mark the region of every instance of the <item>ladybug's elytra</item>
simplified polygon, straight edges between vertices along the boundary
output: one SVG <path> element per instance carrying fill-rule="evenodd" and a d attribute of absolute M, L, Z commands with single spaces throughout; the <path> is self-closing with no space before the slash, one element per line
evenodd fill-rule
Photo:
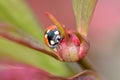
<path fill-rule="evenodd" d="M 44 36 L 44 40 L 47 46 L 49 46 L 51 48 L 56 48 L 61 41 L 62 39 L 60 32 L 56 26 L 54 25 L 50 26 L 46 29 Z"/>

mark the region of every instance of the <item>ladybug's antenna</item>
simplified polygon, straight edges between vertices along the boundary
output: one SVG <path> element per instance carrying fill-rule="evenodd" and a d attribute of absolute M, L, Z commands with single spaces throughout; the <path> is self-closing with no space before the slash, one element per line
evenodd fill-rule
<path fill-rule="evenodd" d="M 60 23 L 53 15 L 48 12 L 46 12 L 46 14 L 50 19 L 57 27 L 61 33 L 62 36 L 65 36 L 66 42 L 69 40 L 69 37 L 65 29 L 64 30 L 65 26 L 64 28 Z"/>

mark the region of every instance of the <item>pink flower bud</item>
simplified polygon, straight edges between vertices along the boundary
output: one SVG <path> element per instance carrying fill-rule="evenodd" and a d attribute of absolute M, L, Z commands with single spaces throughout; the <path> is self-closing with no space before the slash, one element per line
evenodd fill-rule
<path fill-rule="evenodd" d="M 77 35 L 71 32 L 68 32 L 69 38 L 69 39 L 67 42 L 64 37 L 63 39 L 59 45 L 59 47 L 57 47 L 57 52 L 59 55 L 63 60 L 64 61 L 68 61 L 69 62 L 73 61 L 77 61 L 85 57 L 86 54 L 89 48 L 89 45 L 87 41 L 81 37 L 81 34 L 80 36 L 80 40 Z"/>

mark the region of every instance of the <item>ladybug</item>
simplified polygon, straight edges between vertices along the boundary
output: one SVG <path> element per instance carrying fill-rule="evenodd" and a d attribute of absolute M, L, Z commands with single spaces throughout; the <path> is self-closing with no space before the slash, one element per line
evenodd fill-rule
<path fill-rule="evenodd" d="M 51 25 L 53 26 L 49 26 L 46 30 L 44 36 L 44 40 L 47 46 L 49 46 L 49 47 L 54 49 L 54 48 L 58 47 L 58 46 L 62 39 L 62 37 L 59 30 L 58 29 L 55 25 Z"/>

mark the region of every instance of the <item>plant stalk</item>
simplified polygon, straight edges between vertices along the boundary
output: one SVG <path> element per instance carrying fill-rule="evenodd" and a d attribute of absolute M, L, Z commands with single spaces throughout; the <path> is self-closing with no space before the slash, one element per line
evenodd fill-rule
<path fill-rule="evenodd" d="M 77 62 L 83 70 L 91 70 L 96 71 L 94 69 L 87 60 L 88 59 L 83 58 L 85 59 L 80 60 Z"/>

